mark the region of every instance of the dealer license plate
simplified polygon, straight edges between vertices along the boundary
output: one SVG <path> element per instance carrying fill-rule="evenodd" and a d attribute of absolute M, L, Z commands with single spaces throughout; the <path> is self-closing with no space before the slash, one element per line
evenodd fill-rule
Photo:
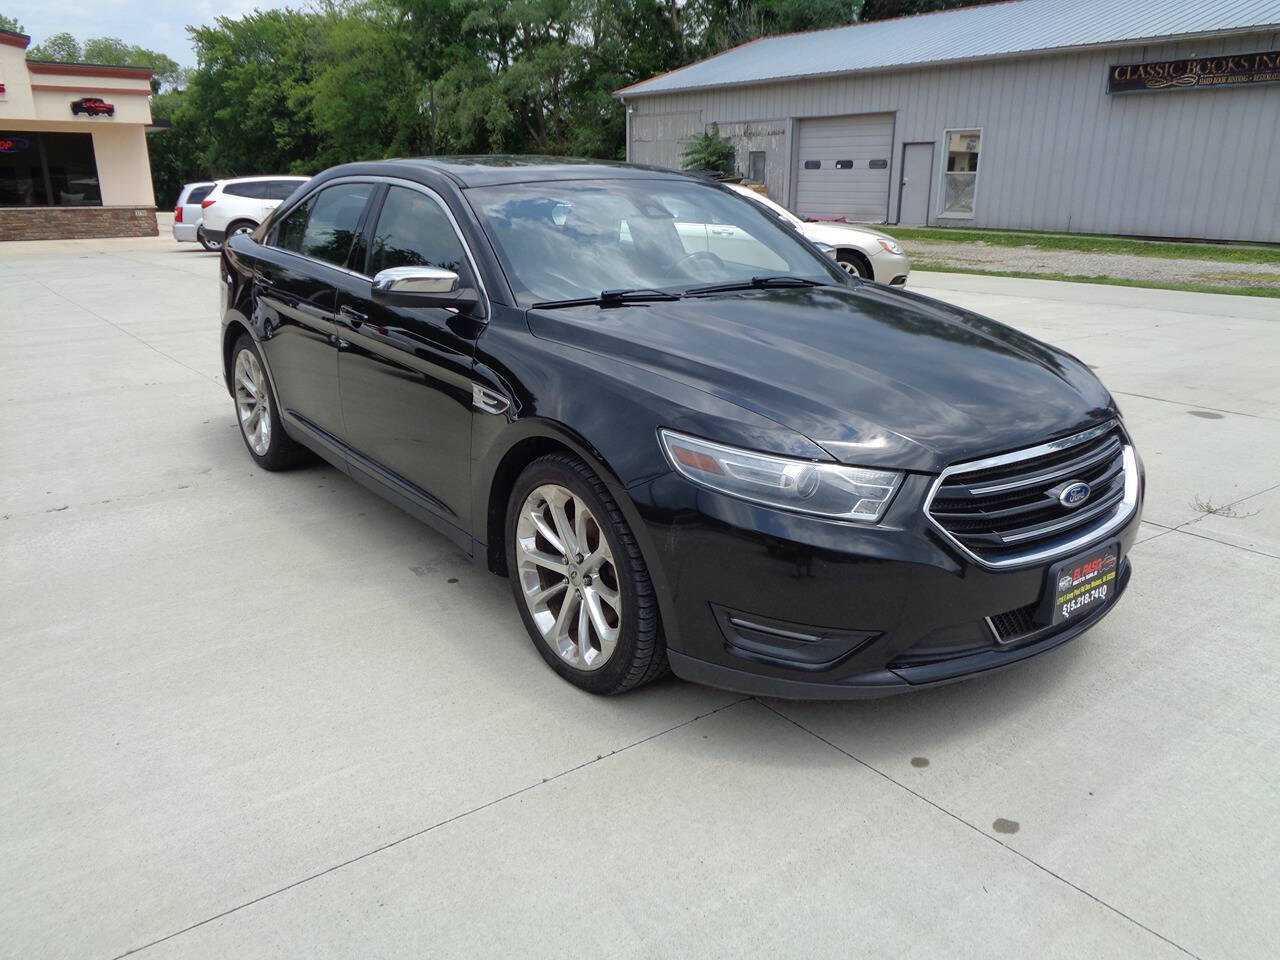
<path fill-rule="evenodd" d="M 1105 605 L 1115 597 L 1118 580 L 1120 552 L 1118 543 L 1111 543 L 1060 562 L 1050 568 L 1044 597 L 1037 618 L 1040 622 L 1056 625 L 1069 621 L 1081 619 Z"/>

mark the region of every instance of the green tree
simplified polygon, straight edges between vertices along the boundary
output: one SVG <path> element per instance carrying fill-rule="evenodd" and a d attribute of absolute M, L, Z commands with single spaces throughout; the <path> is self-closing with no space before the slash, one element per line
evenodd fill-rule
<path fill-rule="evenodd" d="M 72 34 L 64 32 L 54 35 L 44 42 L 29 48 L 28 55 L 29 59 L 59 62 L 83 62 L 116 66 L 131 66 L 153 69 L 152 88 L 154 93 L 163 89 L 174 89 L 183 83 L 186 73 L 173 59 L 160 52 L 129 44 L 116 37 L 100 37 L 87 39 L 82 45 Z"/>
<path fill-rule="evenodd" d="M 82 53 L 80 44 L 72 34 L 65 32 L 61 32 L 53 35 L 43 42 L 29 47 L 27 51 L 27 57 L 33 60 L 59 62 L 77 62 L 82 60 Z"/>
<path fill-rule="evenodd" d="M 164 91 L 152 97 L 151 109 L 154 120 L 169 126 L 149 131 L 147 137 L 153 186 L 158 209 L 171 209 L 184 184 L 192 181 L 212 179 L 217 171 L 210 164 L 207 128 L 192 108 L 183 90 Z"/>
<path fill-rule="evenodd" d="M 685 15 L 686 29 L 692 31 L 691 44 L 695 59 L 711 55 L 765 36 L 827 28 L 851 24 L 857 21 L 862 0 L 736 0 L 690 0 Z"/>
<path fill-rule="evenodd" d="M 879 20 L 987 4 L 997 0 L 865 0 L 860 16 L 863 21 Z"/>
<path fill-rule="evenodd" d="M 188 28 L 197 52 L 197 65 L 186 88 L 189 107 L 208 130 L 207 166 L 222 176 L 267 173 L 312 173 L 316 168 L 319 141 L 311 108 L 311 87 L 321 42 L 321 15 L 285 9 L 255 12 L 240 18 L 218 17 L 213 25 Z"/>
<path fill-rule="evenodd" d="M 14 18 L 0 13 L 0 30 L 23 34 L 25 33 L 24 29 L 20 23 Z"/>

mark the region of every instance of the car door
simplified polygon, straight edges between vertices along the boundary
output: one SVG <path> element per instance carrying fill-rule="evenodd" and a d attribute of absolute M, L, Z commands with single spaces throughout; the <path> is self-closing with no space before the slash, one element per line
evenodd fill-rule
<path fill-rule="evenodd" d="M 779 256 L 747 230 L 736 224 L 728 222 L 707 223 L 708 250 L 726 261 L 770 271 L 786 271 L 788 266 L 785 260 Z"/>
<path fill-rule="evenodd" d="M 253 268 L 255 318 L 262 333 L 262 344 L 284 416 L 339 453 L 344 424 L 338 394 L 338 330 L 335 317 L 337 285 L 347 274 L 347 264 L 367 205 L 376 188 L 370 182 L 346 182 L 323 188 L 283 218 L 259 249 Z"/>
<path fill-rule="evenodd" d="M 338 322 L 343 329 L 338 368 L 344 422 L 353 467 L 456 528 L 470 529 L 470 448 L 472 413 L 472 374 L 475 340 L 484 325 L 449 308 L 394 306 L 373 300 L 371 279 L 385 268 L 426 265 L 458 272 L 463 287 L 477 287 L 476 272 L 442 197 L 418 185 L 387 186 L 375 218 L 371 212 L 363 279 L 349 278 L 338 295 Z"/>

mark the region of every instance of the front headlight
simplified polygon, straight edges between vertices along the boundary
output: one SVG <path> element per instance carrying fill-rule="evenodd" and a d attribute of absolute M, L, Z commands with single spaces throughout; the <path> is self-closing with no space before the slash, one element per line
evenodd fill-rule
<path fill-rule="evenodd" d="M 903 477 L 900 472 L 858 468 L 829 463 L 818 463 L 742 450 L 661 429 L 660 438 L 669 460 L 677 471 L 692 482 L 726 494 L 769 506 L 837 519 L 870 522 L 879 521 Z"/>
<path fill-rule="evenodd" d="M 903 248 L 894 240 L 887 238 L 877 238 L 879 245 L 887 252 L 897 255 L 904 255 Z"/>

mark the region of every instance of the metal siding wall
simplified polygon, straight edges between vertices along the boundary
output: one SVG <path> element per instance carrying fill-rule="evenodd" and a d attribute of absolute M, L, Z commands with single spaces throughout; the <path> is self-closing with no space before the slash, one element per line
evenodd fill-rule
<path fill-rule="evenodd" d="M 1264 34 L 934 68 L 632 98 L 636 116 L 700 110 L 704 123 L 896 112 L 888 212 L 896 217 L 902 143 L 925 141 L 936 143 L 929 222 L 994 227 L 1280 242 L 1280 83 L 1243 89 L 1166 91 L 1109 96 L 1106 92 L 1107 69 L 1111 64 L 1280 49 L 1280 33 Z M 939 218 L 944 129 L 982 126 L 983 130 L 976 215 L 972 220 Z M 792 204 L 796 182 L 794 125 L 785 150 L 788 165 L 774 198 Z"/>

